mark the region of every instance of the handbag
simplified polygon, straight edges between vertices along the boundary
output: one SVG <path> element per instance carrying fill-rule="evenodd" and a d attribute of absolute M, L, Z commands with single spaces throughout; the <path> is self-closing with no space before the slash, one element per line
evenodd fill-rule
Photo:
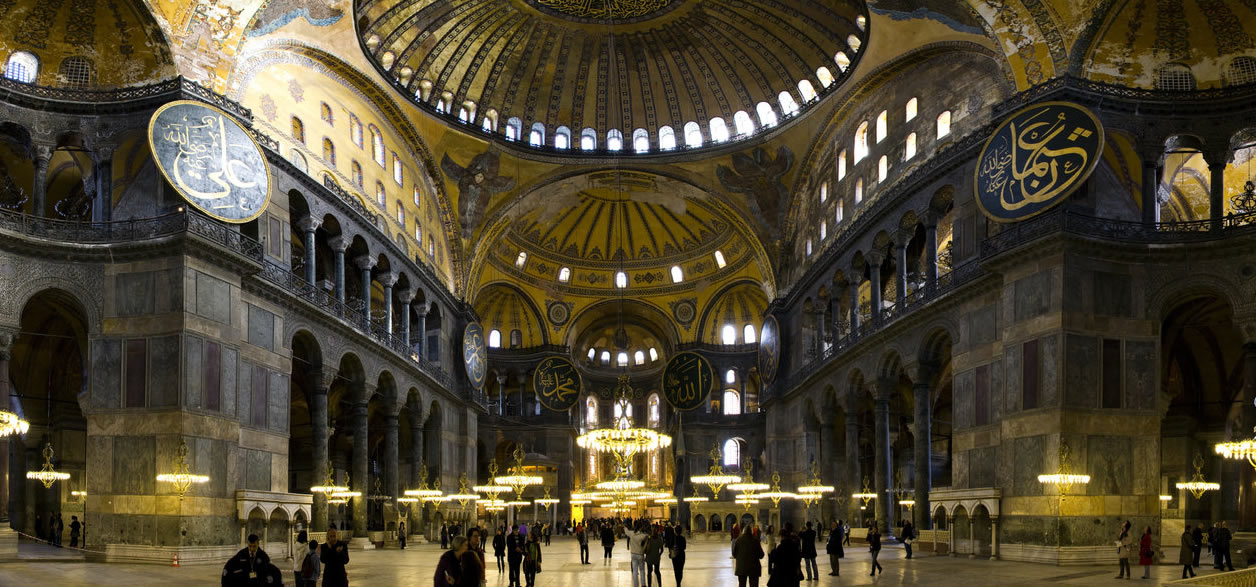
<path fill-rule="evenodd" d="M 676 549 L 674 548 L 669 548 L 668 551 L 668 555 L 669 559 L 673 559 L 676 558 Z"/>

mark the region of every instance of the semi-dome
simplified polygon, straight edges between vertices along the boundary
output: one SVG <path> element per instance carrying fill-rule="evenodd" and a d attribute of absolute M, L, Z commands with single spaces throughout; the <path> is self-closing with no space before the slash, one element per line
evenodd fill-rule
<path fill-rule="evenodd" d="M 582 152 L 646 153 L 704 146 L 753 135 L 762 128 L 775 126 L 838 86 L 850 72 L 867 38 L 866 8 L 861 0 L 832 0 L 798 3 L 691 0 L 571 1 L 567 0 L 402 2 L 397 0 L 357 0 L 358 35 L 373 63 L 417 102 L 456 122 L 535 147 Z"/>

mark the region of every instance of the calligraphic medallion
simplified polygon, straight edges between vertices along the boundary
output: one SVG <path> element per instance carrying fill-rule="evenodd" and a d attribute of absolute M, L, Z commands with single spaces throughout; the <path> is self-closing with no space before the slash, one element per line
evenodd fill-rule
<path fill-rule="evenodd" d="M 572 362 L 563 357 L 548 357 L 540 362 L 534 373 L 533 380 L 534 390 L 541 404 L 551 410 L 565 412 L 575 405 L 582 390 L 582 379 Z"/>
<path fill-rule="evenodd" d="M 1065 102 L 1044 102 L 1021 109 L 1003 122 L 988 140 L 978 160 L 975 176 L 976 200 L 983 213 L 996 222 L 1014 222 L 1032 217 L 1060 203 L 1087 179 L 1100 159 L 1104 141 L 1103 126 L 1092 112 L 1076 104 Z"/>
<path fill-rule="evenodd" d="M 715 373 L 711 364 L 701 355 L 691 352 L 681 352 L 669 360 L 662 374 L 662 387 L 665 398 L 677 410 L 686 411 L 694 409 L 702 405 L 713 388 L 715 381 Z"/>
<path fill-rule="evenodd" d="M 153 157 L 165 178 L 189 204 L 214 218 L 231 223 L 245 223 L 260 216 L 270 200 L 270 185 L 269 166 L 262 149 L 248 132 L 230 114 L 198 101 L 182 100 L 165 104 L 154 113 L 149 123 L 148 136 Z"/>
<path fill-rule="evenodd" d="M 774 315 L 768 315 L 765 320 L 760 332 L 760 336 L 758 352 L 758 365 L 760 374 L 764 382 L 770 382 L 774 380 L 780 363 L 780 348 L 779 325 Z"/>
<path fill-rule="evenodd" d="M 464 364 L 468 378 L 473 387 L 477 389 L 483 388 L 487 373 L 487 349 L 483 330 L 481 325 L 477 322 L 470 322 L 464 332 L 463 347 Z"/>

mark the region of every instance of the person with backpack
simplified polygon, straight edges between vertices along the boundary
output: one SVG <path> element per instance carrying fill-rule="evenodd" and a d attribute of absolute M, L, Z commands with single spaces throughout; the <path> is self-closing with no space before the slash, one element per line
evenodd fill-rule
<path fill-rule="evenodd" d="M 906 559 L 912 559 L 912 544 L 916 537 L 915 529 L 911 521 L 905 521 L 903 525 L 900 529 L 900 534 L 899 538 L 904 545 L 906 554 Z"/>
<path fill-rule="evenodd" d="M 541 539 L 539 533 L 535 532 L 528 538 L 525 549 L 524 572 L 526 583 L 526 587 L 535 587 L 536 581 L 536 575 L 541 572 L 542 555 L 541 548 Z"/>
<path fill-rule="evenodd" d="M 307 553 L 301 559 L 296 586 L 299 587 L 317 587 L 321 572 L 318 544 L 317 540 L 309 540 Z"/>
<path fill-rule="evenodd" d="M 662 587 L 660 568 L 661 557 L 664 549 L 664 541 L 662 535 L 656 527 L 649 530 L 650 535 L 647 541 L 645 554 L 646 566 L 646 581 L 647 587 L 652 587 L 656 578 L 659 586 Z"/>
<path fill-rule="evenodd" d="M 294 584 L 298 587 L 303 585 L 302 575 L 302 567 L 304 560 L 303 554 L 306 549 L 308 541 L 308 533 L 303 530 L 298 533 L 296 540 L 297 545 L 294 550 L 293 562 Z"/>

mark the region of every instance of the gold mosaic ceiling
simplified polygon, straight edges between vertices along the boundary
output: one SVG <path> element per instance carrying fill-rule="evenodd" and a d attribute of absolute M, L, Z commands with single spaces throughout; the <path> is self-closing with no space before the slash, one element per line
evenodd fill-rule
<path fill-rule="evenodd" d="M 477 104 L 475 127 L 491 108 L 498 113 L 499 129 L 513 116 L 521 119 L 524 138 L 534 123 L 541 122 L 551 134 L 561 125 L 570 128 L 576 143 L 582 128 L 596 129 L 601 145 L 610 129 L 618 129 L 627 137 L 637 128 L 648 129 L 653 137 L 661 126 L 671 126 L 678 135 L 686 122 L 695 121 L 705 129 L 710 118 L 722 117 L 730 126 L 737 111 L 753 114 L 759 101 L 777 105 L 780 92 L 788 90 L 799 105 L 805 103 L 797 84 L 805 79 L 818 91 L 824 88 L 816 69 L 826 67 L 839 85 L 843 77 L 833 58 L 840 51 L 856 61 L 860 55 L 847 44 L 853 34 L 857 46 L 865 45 L 867 33 L 858 26 L 867 13 L 862 0 L 828 0 L 811 2 L 696 0 L 356 0 L 355 12 L 363 45 L 378 68 L 433 106 L 445 92 L 453 96 L 451 114 L 466 100 Z M 419 91 L 431 83 L 431 92 Z"/>

